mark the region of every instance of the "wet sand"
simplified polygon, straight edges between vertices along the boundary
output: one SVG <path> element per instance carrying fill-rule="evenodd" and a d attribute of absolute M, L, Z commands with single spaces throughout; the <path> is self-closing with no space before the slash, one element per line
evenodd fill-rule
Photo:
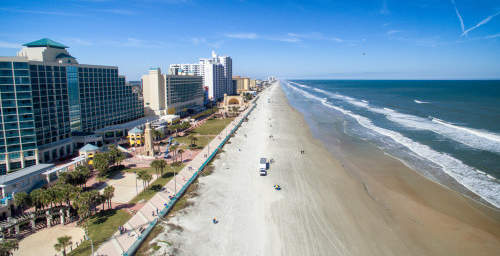
<path fill-rule="evenodd" d="M 397 160 L 388 156 L 373 146 L 344 136 L 338 138 L 340 147 L 337 152 L 328 151 L 320 141 L 314 139 L 302 115 L 289 106 L 281 88 L 276 84 L 261 94 L 257 107 L 223 151 L 214 162 L 216 169 L 212 175 L 200 178 L 199 196 L 191 200 L 194 204 L 170 219 L 165 232 L 154 239 L 161 247 L 156 254 L 171 253 L 179 255 L 426 255 L 500 255 L 500 213 L 426 179 Z M 260 157 L 272 158 L 274 162 L 270 166 L 269 175 L 265 177 L 258 176 L 258 161 Z M 280 184 L 283 188 L 280 192 L 273 189 L 273 184 Z M 221 221 L 216 225 L 210 221 L 215 216 Z M 300 154 L 300 150 L 305 150 L 305 154 Z"/>

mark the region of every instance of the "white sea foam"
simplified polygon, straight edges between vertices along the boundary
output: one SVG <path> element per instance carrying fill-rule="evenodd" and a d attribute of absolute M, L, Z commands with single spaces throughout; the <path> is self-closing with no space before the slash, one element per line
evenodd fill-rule
<path fill-rule="evenodd" d="M 311 88 L 315 91 L 333 98 L 342 100 L 352 105 L 367 109 L 372 112 L 385 115 L 387 119 L 398 124 L 412 129 L 425 130 L 431 131 L 473 148 L 498 153 L 500 153 L 500 135 L 485 131 L 469 128 L 459 126 L 434 118 L 429 119 L 420 117 L 413 115 L 401 113 L 387 107 L 381 108 L 371 106 L 367 103 L 348 96 L 345 96 L 337 93 L 333 93 L 317 88 Z"/>
<path fill-rule="evenodd" d="M 305 88 L 310 88 L 312 87 L 302 84 L 301 84 L 294 82 L 289 82 L 287 83 L 291 83 L 300 87 Z"/>
<path fill-rule="evenodd" d="M 430 102 L 420 101 L 415 99 L 414 102 L 418 104 L 427 104 Z"/>
<path fill-rule="evenodd" d="M 438 123 L 442 125 L 466 132 L 486 139 L 500 143 L 500 135 L 499 135 L 485 131 L 464 127 L 458 126 L 444 121 L 436 118 L 432 118 L 432 121 Z"/>
<path fill-rule="evenodd" d="M 319 101 L 325 106 L 340 112 L 355 119 L 360 125 L 381 135 L 389 137 L 396 142 L 402 145 L 424 159 L 428 160 L 441 167 L 443 171 L 470 190 L 495 206 L 500 208 L 500 184 L 490 175 L 483 175 L 476 169 L 465 164 L 459 160 L 447 154 L 436 151 L 426 145 L 421 144 L 408 138 L 397 132 L 376 126 L 368 118 L 354 113 L 350 111 L 334 105 L 323 99 L 296 87 L 292 86 L 291 84 L 287 84 L 289 88 L 294 89 L 302 95 L 308 98 Z"/>

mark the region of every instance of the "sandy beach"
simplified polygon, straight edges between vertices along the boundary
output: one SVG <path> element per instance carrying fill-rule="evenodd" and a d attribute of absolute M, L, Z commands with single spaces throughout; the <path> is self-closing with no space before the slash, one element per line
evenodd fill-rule
<path fill-rule="evenodd" d="M 190 200 L 194 204 L 183 210 L 163 224 L 166 231 L 152 240 L 161 246 L 156 255 L 172 254 L 179 255 L 500 255 L 500 213 L 426 179 L 400 162 L 367 143 L 343 137 L 335 138 L 341 146 L 337 151 L 328 151 L 322 143 L 313 137 L 302 115 L 290 106 L 280 86 L 276 83 L 260 95 L 256 108 L 214 162 L 215 170 L 213 174 L 199 178 L 198 196 Z M 258 161 L 261 156 L 272 160 L 268 176 L 262 178 L 258 173 Z M 280 184 L 283 189 L 279 192 L 273 189 L 273 184 Z M 219 220 L 218 224 L 211 223 L 214 216 Z"/>

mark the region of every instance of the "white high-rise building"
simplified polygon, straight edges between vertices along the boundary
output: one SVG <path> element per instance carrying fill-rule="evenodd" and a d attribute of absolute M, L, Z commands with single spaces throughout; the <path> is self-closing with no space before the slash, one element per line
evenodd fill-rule
<path fill-rule="evenodd" d="M 170 68 L 178 69 L 186 73 L 201 76 L 203 77 L 203 83 L 204 87 L 208 88 L 208 97 L 212 100 L 218 100 L 223 98 L 225 94 L 233 95 L 235 92 L 232 83 L 232 59 L 228 56 L 217 56 L 212 50 L 212 58 L 201 58 L 198 64 L 171 64 Z"/>
<path fill-rule="evenodd" d="M 225 86 L 225 91 L 228 95 L 232 95 L 236 94 L 232 82 L 232 61 L 231 57 L 227 56 L 220 56 L 218 57 L 218 61 L 223 67 L 224 71 L 224 75 L 225 81 L 224 80 Z"/>
<path fill-rule="evenodd" d="M 169 67 L 169 69 L 177 69 L 185 73 L 192 75 L 201 76 L 200 65 L 201 64 L 171 64 Z"/>

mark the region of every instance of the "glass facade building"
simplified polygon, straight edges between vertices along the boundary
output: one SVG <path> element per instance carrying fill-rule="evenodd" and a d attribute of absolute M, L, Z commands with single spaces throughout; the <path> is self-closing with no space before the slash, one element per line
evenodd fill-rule
<path fill-rule="evenodd" d="M 0 125 L 1 129 L 0 134 L 0 175 L 5 175 L 7 170 L 23 168 L 35 164 L 37 152 L 35 127 L 31 87 L 29 67 L 27 62 L 11 60 L 8 59 L 0 60 L 0 106 L 1 114 Z"/>
<path fill-rule="evenodd" d="M 78 66 L 78 86 L 69 86 L 69 94 L 76 99 L 71 105 L 72 112 L 74 116 L 72 119 L 75 124 L 72 129 L 77 130 L 88 133 L 107 126 L 124 123 L 144 116 L 142 105 L 137 94 L 133 92 L 132 87 L 125 84 L 125 77 L 118 75 L 118 68 L 114 67 L 94 66 Z M 81 112 L 79 121 L 77 112 Z"/>
<path fill-rule="evenodd" d="M 174 113 L 183 116 L 191 112 L 199 112 L 203 107 L 204 99 L 203 78 L 200 76 L 178 75 L 165 75 L 166 97 L 166 105 L 169 113 Z"/>
<path fill-rule="evenodd" d="M 75 146 L 71 134 L 91 134 L 96 130 L 107 126 L 124 123 L 144 116 L 142 99 L 137 91 L 125 83 L 125 77 L 119 76 L 117 67 L 109 66 L 81 65 L 66 50 L 66 46 L 48 39 L 42 39 L 28 44 L 14 57 L 0 57 L 0 176 L 7 172 L 37 164 L 39 162 L 50 162 L 72 155 Z"/>

